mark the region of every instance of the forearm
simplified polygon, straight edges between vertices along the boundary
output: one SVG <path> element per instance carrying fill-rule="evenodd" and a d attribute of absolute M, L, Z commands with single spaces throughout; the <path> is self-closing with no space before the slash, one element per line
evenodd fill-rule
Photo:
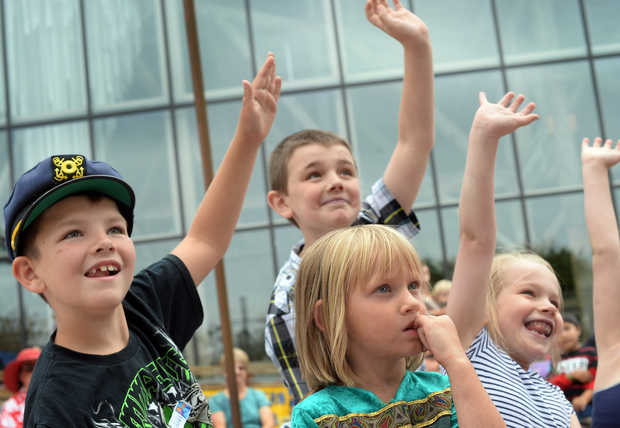
<path fill-rule="evenodd" d="M 484 421 L 485 428 L 505 427 L 506 426 L 500 414 L 482 385 L 471 363 L 465 358 L 462 360 L 453 360 L 449 368 L 446 368 L 450 381 L 455 406 L 459 423 L 459 427 L 465 428 L 470 427 L 479 427 L 481 422 Z"/>
<path fill-rule="evenodd" d="M 411 208 L 418 194 L 425 172 L 434 142 L 434 84 L 432 62 L 432 52 L 427 28 L 423 28 L 422 34 L 404 44 L 404 73 L 398 125 L 398 140 L 392 156 L 385 171 L 384 178 L 385 183 L 402 207 L 408 212 Z"/>
<path fill-rule="evenodd" d="M 583 174 L 586 223 L 592 248 L 593 295 L 594 317 L 594 326 L 599 358 L 620 341 L 620 332 L 616 327 L 618 310 L 620 310 L 620 289 L 617 285 L 617 280 L 620 275 L 620 242 L 618 236 L 618 229 L 611 196 L 607 168 L 599 164 L 583 164 Z"/>
<path fill-rule="evenodd" d="M 460 241 L 453 278 L 453 284 L 447 309 L 457 328 L 463 347 L 468 348 L 475 336 L 483 326 L 486 315 L 485 307 L 488 290 L 488 279 L 495 248 L 494 177 L 495 162 L 498 140 L 489 140 L 476 130 L 472 129 L 467 155 L 466 165 L 459 206 Z M 471 305 L 477 306 L 478 310 L 471 312 Z"/>

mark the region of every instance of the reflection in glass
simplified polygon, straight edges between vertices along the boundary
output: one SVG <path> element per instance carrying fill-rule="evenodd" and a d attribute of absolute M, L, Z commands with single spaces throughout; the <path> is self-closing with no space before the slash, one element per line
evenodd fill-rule
<path fill-rule="evenodd" d="M 591 77 L 588 65 L 585 61 L 510 69 L 507 73 L 508 84 L 513 91 L 527 95 L 526 101 L 536 101 L 536 111 L 540 116 L 540 120 L 516 131 L 517 146 L 525 191 L 560 189 L 572 188 L 581 184 L 580 148 L 582 136 L 598 134 L 598 125 Z"/>
<path fill-rule="evenodd" d="M 79 4 L 77 0 L 59 0 L 52 2 L 43 2 L 36 0 L 4 1 L 4 22 L 6 26 L 9 87 L 12 119 L 16 121 L 47 117 L 64 114 L 82 113 L 86 111 L 86 96 L 82 39 L 80 28 Z"/>
<path fill-rule="evenodd" d="M 202 164 L 194 109 L 177 109 L 177 130 L 179 138 L 179 159 L 181 174 L 186 225 L 189 226 L 203 197 L 205 189 L 202 171 Z M 241 105 L 238 101 L 210 105 L 208 112 L 210 140 L 212 155 L 213 171 L 216 172 L 233 137 Z M 267 223 L 267 209 L 264 173 L 261 164 L 260 153 L 252 171 L 252 175 L 238 223 L 239 226 L 262 224 Z"/>
<path fill-rule="evenodd" d="M 602 54 L 620 52 L 620 29 L 618 25 L 618 17 L 616 12 L 611 12 L 616 10 L 618 6 L 617 0 L 589 0 L 583 2 L 587 20 L 590 39 L 592 46 L 592 52 L 595 54 Z"/>
<path fill-rule="evenodd" d="M 136 196 L 135 221 L 133 237 L 153 237 L 180 233 L 181 227 L 177 178 L 169 112 L 155 112 L 100 119 L 94 122 L 95 148 L 96 158 L 110 163 L 132 187 Z"/>
<path fill-rule="evenodd" d="M 429 26 L 433 47 L 435 68 L 436 72 L 454 71 L 482 67 L 495 66 L 499 65 L 499 57 L 491 10 L 491 3 L 487 0 L 470 0 L 466 2 L 458 0 L 444 0 L 440 3 L 428 1 L 415 1 L 415 12 Z"/>
<path fill-rule="evenodd" d="M 54 154 L 82 154 L 91 159 L 91 156 L 87 122 L 70 122 L 61 124 L 24 128 L 13 131 L 13 142 L 12 146 L 14 163 L 13 172 L 15 180 L 40 161 Z"/>
<path fill-rule="evenodd" d="M 348 89 L 347 92 L 352 131 L 352 142 L 355 148 L 359 164 L 361 189 L 363 195 L 369 194 L 372 184 L 383 175 L 398 141 L 398 118 L 402 86 L 401 82 L 393 83 L 363 86 Z M 416 206 L 434 201 L 430 169 L 430 165 L 426 170 L 426 175 L 415 202 Z"/>
<path fill-rule="evenodd" d="M 398 78 L 403 76 L 403 50 L 401 44 L 367 21 L 363 3 L 356 0 L 342 0 L 334 3 L 336 7 L 336 13 L 338 21 L 340 41 L 342 48 L 343 66 L 345 79 L 348 83 L 373 79 Z"/>
<path fill-rule="evenodd" d="M 471 73 L 455 76 L 442 76 L 436 79 L 436 142 L 434 149 L 435 163 L 439 180 L 440 199 L 442 203 L 450 203 L 457 202 L 460 196 L 460 190 L 463 177 L 470 129 L 475 113 L 479 106 L 478 91 L 485 91 L 490 102 L 497 102 L 504 93 L 499 72 L 491 72 Z M 510 137 L 503 137 L 500 142 L 496 164 L 495 191 L 497 196 L 517 195 L 518 190 L 513 150 Z"/>
<path fill-rule="evenodd" d="M 126 107 L 142 105 L 146 102 L 160 102 L 167 101 L 167 80 L 165 72 L 161 19 L 160 2 L 153 0 L 147 0 L 128 2 L 124 0 L 90 0 L 84 3 L 85 9 L 87 48 L 93 110 L 98 111 L 116 107 Z"/>
<path fill-rule="evenodd" d="M 586 54 L 585 40 L 582 22 L 577 0 L 548 0 L 543 2 L 515 1 L 497 1 L 498 21 L 505 61 L 507 64 L 572 57 Z"/>
<path fill-rule="evenodd" d="M 211 0 L 195 2 L 195 10 L 203 76 L 203 84 L 209 100 L 215 97 L 242 95 L 242 79 L 252 81 L 252 69 L 250 55 L 247 17 L 244 0 Z M 169 42 L 175 101 L 185 101 L 193 99 L 193 92 L 189 61 L 183 6 L 183 1 L 164 1 L 168 22 Z M 256 63 L 261 64 L 264 59 L 263 54 L 259 53 Z M 279 51 L 276 57 L 279 66 Z"/>
<path fill-rule="evenodd" d="M 278 54 L 278 74 L 282 76 L 283 85 L 286 89 L 338 83 L 339 81 L 334 31 L 329 0 L 272 0 L 263 2 L 254 1 L 250 2 L 252 24 L 257 56 L 256 65 L 261 64 L 264 56 L 269 50 Z"/>

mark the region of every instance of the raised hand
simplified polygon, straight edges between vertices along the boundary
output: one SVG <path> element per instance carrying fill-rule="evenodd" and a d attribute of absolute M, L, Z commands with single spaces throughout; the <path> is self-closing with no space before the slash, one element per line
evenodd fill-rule
<path fill-rule="evenodd" d="M 587 137 L 582 140 L 582 146 L 581 157 L 583 165 L 600 165 L 608 169 L 620 161 L 620 141 L 619 139 L 614 148 L 612 139 L 607 139 L 603 145 L 602 142 L 602 138 L 596 137 L 592 145 L 590 145 L 590 141 Z"/>
<path fill-rule="evenodd" d="M 391 8 L 386 0 L 367 0 L 365 10 L 368 21 L 392 37 L 396 39 L 404 45 L 409 42 L 428 38 L 428 29 L 426 25 L 422 20 L 401 4 L 399 0 L 393 0 L 394 8 Z"/>
<path fill-rule="evenodd" d="M 538 114 L 531 113 L 535 110 L 535 103 L 531 102 L 526 105 L 520 112 L 519 109 L 525 99 L 523 95 L 519 95 L 515 98 L 514 92 L 507 92 L 497 104 L 489 103 L 484 92 L 479 92 L 479 101 L 480 105 L 475 115 L 472 127 L 472 132 L 483 132 L 485 136 L 498 139 L 512 132 L 521 127 L 529 124 L 539 118 Z"/>
<path fill-rule="evenodd" d="M 280 95 L 281 87 L 281 77 L 276 75 L 275 57 L 273 53 L 269 53 L 264 63 L 261 67 L 252 83 L 245 80 L 243 82 L 244 93 L 242 103 L 239 121 L 237 127 L 237 136 L 241 138 L 245 141 L 250 141 L 256 143 L 260 143 L 265 139 L 269 132 L 273 123 L 277 109 L 277 103 Z"/>

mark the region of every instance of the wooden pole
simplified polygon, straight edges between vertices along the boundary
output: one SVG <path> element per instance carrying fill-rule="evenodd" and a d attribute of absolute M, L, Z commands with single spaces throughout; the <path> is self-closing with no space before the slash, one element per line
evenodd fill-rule
<path fill-rule="evenodd" d="M 194 5 L 194 0 L 184 0 L 183 3 L 193 87 L 196 114 L 205 188 L 207 189 L 213 177 L 212 157 L 209 138 L 206 105 L 202 77 L 200 55 Z M 241 422 L 233 352 L 233 342 L 228 307 L 228 301 L 223 261 L 222 260 L 215 266 L 215 274 L 221 325 L 221 331 L 225 360 L 226 381 L 229 393 L 232 420 L 234 428 L 242 428 Z"/>

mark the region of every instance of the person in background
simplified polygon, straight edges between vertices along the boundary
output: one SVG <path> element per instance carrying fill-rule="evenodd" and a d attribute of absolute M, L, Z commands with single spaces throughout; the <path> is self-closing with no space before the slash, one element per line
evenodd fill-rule
<path fill-rule="evenodd" d="M 244 428 L 273 428 L 275 425 L 275 416 L 270 406 L 270 402 L 262 391 L 249 387 L 248 383 L 250 376 L 248 372 L 249 358 L 246 352 L 238 348 L 234 348 L 233 351 L 239 403 L 241 418 L 241 423 Z M 227 388 L 223 391 L 210 398 L 210 405 L 212 412 L 212 420 L 215 428 L 233 427 L 231 412 L 229 393 Z M 223 369 L 225 366 L 225 360 L 223 354 L 220 362 Z"/>
<path fill-rule="evenodd" d="M 562 356 L 555 369 L 555 374 L 548 379 L 551 383 L 560 387 L 563 391 L 566 397 L 572 404 L 582 425 L 589 424 L 591 420 L 593 391 L 597 365 L 597 354 L 595 348 L 590 346 L 584 346 L 580 343 L 581 325 L 576 315 L 571 313 L 563 313 L 564 327 L 558 338 L 558 345 Z"/>
<path fill-rule="evenodd" d="M 436 315 L 441 315 L 446 314 L 446 307 L 451 287 L 452 287 L 452 281 L 445 279 L 443 279 L 436 282 L 433 287 L 431 293 L 432 298 L 436 305 L 438 309 L 431 311 L 431 314 Z"/>
<path fill-rule="evenodd" d="M 15 360 L 11 361 L 6 367 L 4 371 L 4 383 L 7 389 L 14 394 L 4 403 L 0 412 L 0 428 L 21 428 L 23 425 L 23 418 L 27 392 L 34 367 L 41 352 L 40 348 L 36 347 L 22 349 L 18 354 Z"/>

